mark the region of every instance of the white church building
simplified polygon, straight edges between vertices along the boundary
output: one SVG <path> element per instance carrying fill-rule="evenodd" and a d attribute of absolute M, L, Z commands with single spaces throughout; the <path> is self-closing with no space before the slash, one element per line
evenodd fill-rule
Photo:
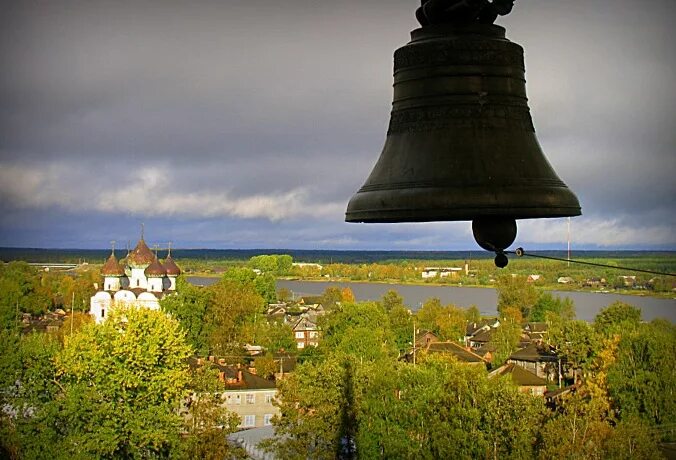
<path fill-rule="evenodd" d="M 161 262 L 153 252 L 149 249 L 142 236 L 134 249 L 128 253 L 123 265 L 116 258 L 114 249 L 102 268 L 103 288 L 90 298 L 90 313 L 98 324 L 103 322 L 111 309 L 117 306 L 138 306 L 155 310 L 159 310 L 159 300 L 164 296 L 176 291 L 176 277 L 182 273 L 172 258 L 170 249 L 166 259 Z"/>

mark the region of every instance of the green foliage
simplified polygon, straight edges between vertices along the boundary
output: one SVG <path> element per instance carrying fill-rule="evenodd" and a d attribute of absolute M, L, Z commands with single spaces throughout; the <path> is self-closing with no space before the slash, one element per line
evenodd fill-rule
<path fill-rule="evenodd" d="M 498 303 L 497 310 L 501 313 L 507 308 L 515 308 L 519 310 L 524 318 L 528 318 L 530 311 L 538 301 L 539 295 L 532 283 L 528 283 L 525 276 L 518 276 L 504 275 L 497 278 Z"/>
<path fill-rule="evenodd" d="M 343 296 L 340 288 L 333 286 L 328 286 L 325 290 L 321 297 L 322 297 L 321 303 L 325 309 L 330 310 L 334 309 L 343 301 Z"/>
<path fill-rule="evenodd" d="M 466 310 L 460 308 L 452 304 L 442 305 L 438 298 L 432 298 L 427 300 L 419 310 L 415 313 L 416 325 L 419 330 L 428 330 L 436 334 L 442 340 L 457 341 L 461 340 L 465 333 L 467 323 L 466 314 Z"/>
<path fill-rule="evenodd" d="M 652 460 L 659 460 L 663 458 L 657 446 L 657 438 L 654 431 L 652 431 L 650 425 L 640 418 L 634 417 L 628 417 L 619 422 L 611 433 L 605 444 L 605 457 L 614 460 L 631 460 L 635 459 Z"/>
<path fill-rule="evenodd" d="M 401 352 L 411 348 L 414 339 L 413 336 L 413 323 L 411 311 L 403 306 L 396 305 L 391 308 L 387 314 L 391 331 L 394 337 L 397 349 Z"/>
<path fill-rule="evenodd" d="M 517 346 L 520 340 L 521 334 L 521 327 L 519 323 L 510 318 L 504 318 L 499 327 L 494 328 L 489 344 L 496 349 L 493 355 L 492 367 L 498 367 L 505 363 L 509 356 L 517 350 Z"/>
<path fill-rule="evenodd" d="M 385 356 L 397 356 L 397 351 L 394 337 L 389 327 L 388 318 L 384 310 L 378 303 L 370 302 L 362 302 L 358 303 L 345 303 L 338 309 L 324 317 L 321 323 L 323 337 L 320 346 L 323 350 L 347 354 L 363 360 L 375 360 Z"/>
<path fill-rule="evenodd" d="M 471 305 L 470 307 L 466 309 L 465 314 L 465 318 L 468 323 L 472 323 L 481 321 L 481 316 L 479 308 L 475 305 Z"/>
<path fill-rule="evenodd" d="M 621 334 L 636 329 L 641 321 L 641 311 L 637 308 L 625 303 L 618 301 L 601 310 L 594 319 L 594 328 L 600 333 L 605 336 L 609 336 L 615 334 Z"/>
<path fill-rule="evenodd" d="M 252 257 L 249 261 L 249 266 L 254 269 L 257 269 L 265 273 L 276 275 L 286 275 L 290 273 L 292 268 L 293 260 L 290 255 L 261 255 Z"/>
<path fill-rule="evenodd" d="M 208 333 L 210 329 L 210 322 L 207 312 L 211 300 L 210 290 L 201 287 L 195 286 L 185 280 L 184 276 L 179 276 L 177 280 L 177 291 L 173 294 L 165 296 L 160 300 L 160 306 L 165 312 L 169 313 L 179 321 L 186 335 L 186 340 L 194 349 L 199 354 L 207 354 L 208 350 Z"/>
<path fill-rule="evenodd" d="M 387 313 L 397 307 L 404 307 L 403 297 L 400 296 L 397 291 L 393 290 L 388 290 L 384 295 L 381 302 L 383 307 Z"/>
<path fill-rule="evenodd" d="M 563 299 L 559 297 L 555 297 L 551 294 L 547 292 L 543 292 L 539 296 L 535 304 L 532 308 L 528 317 L 529 321 L 538 322 L 543 322 L 550 318 L 552 314 L 565 321 L 571 320 L 575 318 L 575 310 L 573 301 L 567 297 Z"/>
<path fill-rule="evenodd" d="M 650 424 L 672 425 L 676 423 L 676 400 L 673 396 L 676 392 L 676 327 L 667 321 L 654 321 L 648 324 L 641 324 L 638 328 L 623 335 L 619 342 L 617 358 L 608 371 L 608 389 L 611 397 L 618 407 L 621 417 L 630 416 L 640 417 Z"/>
<path fill-rule="evenodd" d="M 559 356 L 573 369 L 588 369 L 600 351 L 602 340 L 587 321 L 577 320 L 565 322 L 561 328 L 553 332 L 550 338 L 551 345 L 555 347 Z"/>
<path fill-rule="evenodd" d="M 259 295 L 265 300 L 266 304 L 273 303 L 277 302 L 276 281 L 273 275 L 268 273 L 257 276 L 254 282 L 254 286 Z"/>
<path fill-rule="evenodd" d="M 266 303 L 273 303 L 277 301 L 276 282 L 274 276 L 268 272 L 258 275 L 253 270 L 246 268 L 232 268 L 225 272 L 222 279 L 236 282 L 242 285 L 249 285 L 253 286 L 257 293 L 264 299 Z M 262 257 L 269 257 L 267 256 L 259 256 Z"/>
<path fill-rule="evenodd" d="M 227 442 L 226 435 L 235 431 L 240 422 L 240 418 L 234 413 L 228 411 L 223 405 L 219 394 L 223 389 L 223 385 L 218 378 L 218 371 L 210 362 L 190 371 L 191 380 L 190 385 L 192 392 L 189 401 L 187 415 L 184 422 L 184 431 L 178 457 L 188 459 L 207 459 L 214 460 L 232 457 L 234 452 Z"/>
<path fill-rule="evenodd" d="M 64 337 L 65 345 L 62 350 L 59 340 L 48 334 L 34 334 L 20 338 L 18 349 L 9 363 L 3 356 L 3 367 L 10 372 L 6 378 L 19 382 L 10 393 L 3 392 L 7 403 L 16 410 L 14 417 L 5 420 L 10 424 L 15 451 L 23 458 L 43 458 L 47 451 L 53 458 L 134 458 L 167 457 L 178 444 L 181 422 L 177 410 L 188 381 L 186 360 L 192 351 L 184 342 L 178 323 L 158 311 L 128 309 L 123 314 L 114 311 L 103 325 L 86 324 L 73 334 Z"/>
<path fill-rule="evenodd" d="M 10 327 L 16 311 L 34 314 L 42 314 L 52 306 L 50 292 L 42 283 L 41 275 L 35 269 L 24 262 L 12 262 L 8 263 L 0 263 L 0 318 L 3 322 L 2 328 Z"/>
<path fill-rule="evenodd" d="M 270 447 L 281 458 L 294 458 L 335 459 L 341 451 L 341 423 L 346 402 L 346 385 L 350 381 L 346 377 L 345 360 L 335 355 L 324 360 L 315 362 L 307 362 L 301 365 L 288 378 L 281 381 L 278 388 L 278 397 L 281 401 L 280 406 L 281 417 L 275 419 L 276 436 Z"/>
<path fill-rule="evenodd" d="M 71 339 L 67 340 L 64 350 L 56 359 L 57 374 L 63 391 L 63 397 L 52 402 L 52 408 L 64 421 L 59 430 L 64 452 L 100 457 L 119 456 L 138 458 L 156 455 L 165 456 L 178 444 L 181 419 L 176 412 L 189 382 L 186 360 L 192 353 L 192 349 L 186 344 L 178 322 L 159 312 L 143 309 L 127 309 L 113 312 L 102 325 L 87 325 Z"/>
<path fill-rule="evenodd" d="M 605 418 L 603 408 L 593 399 L 587 398 L 580 394 L 576 394 L 571 397 L 566 398 L 559 408 L 559 412 L 554 412 L 550 414 L 540 432 L 542 440 L 539 446 L 539 459 L 564 459 L 568 460 L 583 459 L 601 459 L 606 458 L 604 454 L 604 442 L 612 433 L 612 427 Z"/>
<path fill-rule="evenodd" d="M 255 338 L 252 342 L 263 347 L 267 350 L 274 352 L 281 351 L 296 351 L 296 343 L 291 326 L 287 324 L 271 323 L 263 320 L 256 323 Z"/>
<path fill-rule="evenodd" d="M 338 452 L 347 457 L 346 447 L 351 445 L 350 441 L 340 444 L 340 440 L 354 440 L 358 458 L 505 458 L 530 458 L 542 410 L 542 401 L 520 393 L 505 379 L 489 380 L 484 370 L 433 357 L 415 367 L 389 360 L 360 363 L 335 356 L 315 365 L 308 363 L 298 368 L 296 373 L 281 384 L 280 394 L 282 417 L 277 423 L 277 432 L 290 438 L 279 438 L 275 446 L 280 458 L 335 458 Z"/>
<path fill-rule="evenodd" d="M 223 279 L 209 287 L 210 296 L 206 314 L 208 321 L 207 325 L 208 331 L 207 342 L 209 349 L 212 354 L 224 355 L 238 348 L 241 344 L 252 340 L 250 332 L 255 326 L 257 318 L 263 316 L 265 305 L 265 301 L 257 292 L 252 284 L 248 283 L 243 284 L 233 280 Z"/>

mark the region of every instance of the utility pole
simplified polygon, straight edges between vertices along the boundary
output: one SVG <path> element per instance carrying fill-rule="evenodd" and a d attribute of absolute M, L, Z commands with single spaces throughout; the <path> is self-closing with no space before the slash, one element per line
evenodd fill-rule
<path fill-rule="evenodd" d="M 72 294 L 71 309 L 71 318 L 70 333 L 71 338 L 73 333 L 74 313 L 74 301 L 75 293 L 74 290 Z"/>
<path fill-rule="evenodd" d="M 571 251 L 571 219 L 569 216 L 567 219 L 567 251 L 568 267 L 570 267 Z"/>
<path fill-rule="evenodd" d="M 413 324 L 413 343 L 412 341 L 413 347 L 413 365 L 415 368 L 416 364 L 416 324 L 414 319 Z"/>

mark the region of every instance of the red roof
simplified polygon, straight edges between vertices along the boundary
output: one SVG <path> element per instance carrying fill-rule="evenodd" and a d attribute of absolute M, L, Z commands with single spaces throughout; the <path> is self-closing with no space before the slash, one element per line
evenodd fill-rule
<path fill-rule="evenodd" d="M 181 270 L 179 268 L 173 260 L 169 254 L 165 260 L 164 260 L 163 264 L 166 270 L 167 275 L 173 276 L 177 276 L 181 274 Z"/>
<path fill-rule="evenodd" d="M 155 258 L 150 265 L 146 268 L 144 272 L 146 276 L 163 276 L 167 274 L 165 267 L 161 264 L 157 258 Z"/>
<path fill-rule="evenodd" d="M 150 265 L 155 259 L 155 255 L 153 253 L 146 244 L 144 240 L 140 239 L 136 246 L 130 253 L 127 258 L 127 263 L 131 266 L 138 267 Z"/>
<path fill-rule="evenodd" d="M 125 274 L 124 270 L 119 264 L 114 254 L 111 254 L 110 256 L 104 264 L 101 271 L 102 275 L 107 276 L 124 276 Z"/>

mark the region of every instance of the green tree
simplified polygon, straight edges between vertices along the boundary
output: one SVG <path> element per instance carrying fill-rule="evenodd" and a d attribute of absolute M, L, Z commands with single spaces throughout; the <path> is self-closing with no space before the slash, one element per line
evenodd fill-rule
<path fill-rule="evenodd" d="M 278 264 L 277 259 L 274 255 L 260 255 L 251 257 L 249 261 L 249 266 L 253 269 L 259 270 L 264 273 L 276 273 L 278 268 Z"/>
<path fill-rule="evenodd" d="M 403 307 L 404 305 L 403 298 L 399 295 L 397 291 L 393 290 L 388 290 L 383 296 L 381 302 L 386 312 L 389 312 L 396 307 Z"/>
<path fill-rule="evenodd" d="M 376 363 L 377 368 L 364 368 L 361 374 L 367 383 L 356 386 L 362 390 L 358 404 L 358 452 L 362 458 L 531 458 L 542 410 L 542 401 L 521 393 L 506 379 L 488 379 L 485 370 L 431 355 L 415 367 L 409 365 Z"/>
<path fill-rule="evenodd" d="M 210 320 L 207 316 L 207 310 L 210 303 L 210 290 L 205 288 L 193 285 L 185 280 L 184 276 L 179 276 L 177 280 L 177 290 L 175 294 L 164 296 L 160 301 L 160 306 L 165 312 L 169 313 L 179 321 L 186 334 L 186 339 L 198 354 L 207 354 L 208 350 L 208 336 Z"/>
<path fill-rule="evenodd" d="M 251 342 L 253 338 L 250 334 L 250 330 L 255 330 L 256 322 L 263 317 L 265 302 L 255 289 L 252 284 L 244 284 L 227 279 L 223 279 L 209 287 L 210 296 L 206 314 L 208 321 L 206 326 L 208 332 L 207 343 L 211 353 L 223 355 L 238 349 L 244 342 Z"/>
<path fill-rule="evenodd" d="M 489 343 L 489 345 L 495 349 L 493 356 L 492 367 L 498 367 L 504 363 L 509 357 L 513 353 L 517 350 L 517 346 L 520 340 L 522 330 L 519 321 L 513 316 L 505 316 L 501 322 L 499 327 L 493 330 Z M 518 313 L 518 310 L 508 307 L 503 310 L 509 313 L 511 309 Z"/>
<path fill-rule="evenodd" d="M 394 337 L 397 349 L 401 352 L 411 348 L 414 339 L 413 336 L 413 319 L 410 310 L 403 306 L 395 305 L 389 310 L 387 314 L 391 331 Z"/>
<path fill-rule="evenodd" d="M 345 303 L 338 309 L 324 317 L 321 324 L 323 336 L 320 346 L 323 350 L 342 353 L 356 357 L 363 360 L 375 360 L 385 356 L 396 356 L 397 352 L 394 337 L 390 329 L 386 313 L 378 303 L 372 302 L 361 302 L 357 303 Z"/>
<path fill-rule="evenodd" d="M 549 315 L 547 314 L 554 314 L 564 321 L 568 321 L 575 318 L 575 310 L 573 302 L 569 297 L 562 299 L 559 297 L 555 297 L 551 294 L 547 292 L 543 292 L 539 296 L 537 301 L 530 311 L 529 320 L 536 322 L 542 322 L 547 320 Z"/>
<path fill-rule="evenodd" d="M 497 279 L 498 303 L 498 311 L 501 312 L 508 307 L 518 308 L 521 312 L 524 318 L 528 318 L 531 309 L 536 303 L 538 299 L 538 293 L 532 283 L 528 283 L 525 277 L 521 276 L 504 275 Z"/>
<path fill-rule="evenodd" d="M 226 280 L 238 282 L 239 284 L 246 285 L 250 284 L 267 303 L 273 303 L 277 301 L 276 282 L 275 278 L 271 273 L 266 271 L 262 274 L 258 275 L 252 270 L 248 268 L 232 268 L 224 272 L 223 279 Z M 259 257 L 272 257 L 270 256 L 256 256 Z"/>
<path fill-rule="evenodd" d="M 266 379 L 272 378 L 279 369 L 279 365 L 274 359 L 272 353 L 267 353 L 265 354 L 254 358 L 254 367 L 256 370 L 256 374 Z"/>
<path fill-rule="evenodd" d="M 278 389 L 279 405 L 281 416 L 274 419 L 276 436 L 269 444 L 269 448 L 275 451 L 280 458 L 298 458 L 331 459 L 338 458 L 341 452 L 342 420 L 347 403 L 345 397 L 348 392 L 346 388 L 349 382 L 346 378 L 345 358 L 334 355 L 321 361 L 309 362 L 299 365 L 295 372 L 280 382 Z"/>
<path fill-rule="evenodd" d="M 42 285 L 42 281 L 41 276 L 36 269 L 23 262 L 10 262 L 8 263 L 0 263 L 0 309 L 3 313 L 4 321 L 3 327 L 7 327 L 7 322 L 10 317 L 9 312 L 19 310 L 19 312 L 25 312 L 33 314 L 41 314 L 48 310 L 52 305 L 52 297 L 50 292 L 47 287 Z"/>
<path fill-rule="evenodd" d="M 321 297 L 322 299 L 321 303 L 326 310 L 331 310 L 337 307 L 342 301 L 342 293 L 340 288 L 333 286 L 328 286 L 325 290 Z"/>
<path fill-rule="evenodd" d="M 638 416 L 653 425 L 672 425 L 676 423 L 676 400 L 673 396 L 676 392 L 676 327 L 667 321 L 657 320 L 647 324 L 641 324 L 635 331 L 623 334 L 618 345 L 617 358 L 608 370 L 608 387 L 611 398 L 618 407 L 621 417 Z"/>
<path fill-rule="evenodd" d="M 663 459 L 657 444 L 658 440 L 650 425 L 640 418 L 634 417 L 627 417 L 626 420 L 622 420 L 615 426 L 605 444 L 605 453 L 604 457 L 615 460 L 631 460 L 635 459 L 656 460 Z"/>
<path fill-rule="evenodd" d="M 61 451 L 73 456 L 145 458 L 153 456 L 167 456 L 178 446 L 182 420 L 177 412 L 190 380 L 186 360 L 192 353 L 178 322 L 161 312 L 133 308 L 113 312 L 102 325 L 87 325 L 66 342 L 63 352 L 56 356 L 57 375 L 62 395 L 54 400 L 46 414 L 58 416 L 62 422 L 57 424 Z"/>
<path fill-rule="evenodd" d="M 566 363 L 569 368 L 573 370 L 575 375 L 579 375 L 581 370 L 588 370 L 596 358 L 603 340 L 594 330 L 590 324 L 585 321 L 579 320 L 565 322 L 562 327 L 553 332 L 550 338 L 550 342 L 556 349 L 558 355 Z"/>
<path fill-rule="evenodd" d="M 604 459 L 604 446 L 607 439 L 612 434 L 612 429 L 605 417 L 603 406 L 598 404 L 595 399 L 588 398 L 578 392 L 578 393 L 564 399 L 563 403 L 559 403 L 559 411 L 551 413 L 540 431 L 539 459 Z"/>
<path fill-rule="evenodd" d="M 234 457 L 238 454 L 243 458 L 239 449 L 233 449 L 227 442 L 226 436 L 236 430 L 241 420 L 238 415 L 227 410 L 222 403 L 220 394 L 224 389 L 223 383 L 218 379 L 218 371 L 210 362 L 191 370 L 189 387 L 191 391 L 187 406 L 187 413 L 184 419 L 184 431 L 178 457 L 188 459 L 205 459 L 214 460 Z"/>
<path fill-rule="evenodd" d="M 265 300 L 266 304 L 274 303 L 277 302 L 276 281 L 273 275 L 268 273 L 257 276 L 254 282 L 254 286 L 259 295 Z"/>
<path fill-rule="evenodd" d="M 470 307 L 466 309 L 465 313 L 465 317 L 466 321 L 472 323 L 481 321 L 481 315 L 480 311 L 476 305 L 471 305 Z"/>
<path fill-rule="evenodd" d="M 601 310 L 594 319 L 594 326 L 597 331 L 605 336 L 609 336 L 617 333 L 622 334 L 637 328 L 641 320 L 641 311 L 637 308 L 625 303 L 618 301 Z"/>

